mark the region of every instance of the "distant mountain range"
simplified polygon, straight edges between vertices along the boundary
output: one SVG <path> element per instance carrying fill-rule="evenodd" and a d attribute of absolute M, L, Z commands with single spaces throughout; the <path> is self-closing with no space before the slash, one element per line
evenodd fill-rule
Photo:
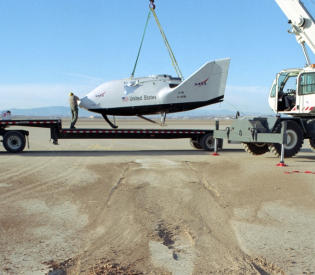
<path fill-rule="evenodd" d="M 17 116 L 38 117 L 71 117 L 71 112 L 69 107 L 61 106 L 52 106 L 50 107 L 45 107 L 26 109 L 10 109 L 12 116 Z M 235 116 L 236 111 L 225 109 L 218 109 L 202 108 L 191 110 L 191 111 L 177 113 L 173 113 L 168 115 L 169 118 L 185 118 L 214 117 L 231 117 Z M 81 109 L 79 109 L 79 117 L 90 117 L 92 116 L 97 117 L 102 117 L 98 114 L 94 113 Z M 257 113 L 242 113 L 242 115 L 264 115 Z"/>
<path fill-rule="evenodd" d="M 52 106 L 50 107 L 43 107 L 27 109 L 10 109 L 12 116 L 22 116 L 41 117 L 71 117 L 71 112 L 69 107 L 59 106 Z M 94 114 L 85 110 L 79 109 L 79 115 L 82 117 L 88 117 Z"/>

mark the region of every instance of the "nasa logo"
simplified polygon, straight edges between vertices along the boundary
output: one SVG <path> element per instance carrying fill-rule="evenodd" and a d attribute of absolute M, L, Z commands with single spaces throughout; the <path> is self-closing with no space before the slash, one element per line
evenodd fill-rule
<path fill-rule="evenodd" d="M 195 83 L 195 86 L 200 86 L 198 87 L 205 86 L 206 86 L 209 79 L 208 77 L 207 79 L 201 82 L 197 83 Z"/>
<path fill-rule="evenodd" d="M 122 101 L 124 102 L 128 102 L 129 100 L 129 98 L 127 97 L 122 97 Z"/>
<path fill-rule="evenodd" d="M 101 98 L 99 97 L 104 97 L 104 96 L 106 92 L 105 92 L 98 94 L 94 97 Z"/>

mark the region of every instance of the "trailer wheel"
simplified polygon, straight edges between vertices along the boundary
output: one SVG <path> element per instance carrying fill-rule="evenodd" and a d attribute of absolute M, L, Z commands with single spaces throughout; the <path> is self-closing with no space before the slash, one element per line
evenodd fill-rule
<path fill-rule="evenodd" d="M 309 142 L 311 147 L 314 152 L 315 150 L 315 139 L 313 138 L 312 140 L 310 137 Z"/>
<path fill-rule="evenodd" d="M 200 142 L 201 148 L 207 151 L 214 151 L 214 140 L 212 132 L 207 134 L 201 137 Z M 218 149 L 220 149 L 221 150 L 223 146 L 223 141 L 222 139 L 218 139 Z"/>
<path fill-rule="evenodd" d="M 269 148 L 268 144 L 262 143 L 243 143 L 244 150 L 249 153 L 253 155 L 261 155 L 267 152 L 269 152 Z"/>
<path fill-rule="evenodd" d="M 3 145 L 5 149 L 9 152 L 13 153 L 17 153 L 23 151 L 25 147 L 26 142 L 25 135 L 18 131 L 9 131 L 4 135 L 3 140 Z"/>
<path fill-rule="evenodd" d="M 191 146 L 195 148 L 196 149 L 200 149 L 198 150 L 203 149 L 200 143 L 199 139 L 191 138 L 190 142 Z"/>
<path fill-rule="evenodd" d="M 300 126 L 294 121 L 288 121 L 287 124 L 287 142 L 284 146 L 284 157 L 292 157 L 296 155 L 300 150 L 302 146 L 304 141 L 303 136 L 303 132 Z M 269 145 L 269 150 L 277 156 L 279 157 L 281 154 L 281 144 L 274 144 L 276 143 Z M 281 124 L 279 124 L 275 127 L 274 132 L 279 133 L 280 133 L 281 129 Z"/>

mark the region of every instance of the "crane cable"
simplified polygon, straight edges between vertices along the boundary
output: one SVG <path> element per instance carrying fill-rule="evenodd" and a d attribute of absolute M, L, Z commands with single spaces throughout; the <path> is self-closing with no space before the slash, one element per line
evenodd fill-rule
<path fill-rule="evenodd" d="M 161 25 L 157 16 L 155 12 L 155 7 L 154 0 L 150 0 L 150 7 L 149 5 L 150 10 L 147 19 L 140 46 L 136 60 L 133 71 L 131 75 L 131 78 L 135 77 L 134 76 L 138 61 L 142 47 L 144 39 L 148 25 L 151 14 L 152 13 L 154 17 L 159 29 L 167 49 L 172 62 L 172 64 L 178 77 L 184 80 L 182 73 L 180 69 L 177 61 L 169 43 Z"/>

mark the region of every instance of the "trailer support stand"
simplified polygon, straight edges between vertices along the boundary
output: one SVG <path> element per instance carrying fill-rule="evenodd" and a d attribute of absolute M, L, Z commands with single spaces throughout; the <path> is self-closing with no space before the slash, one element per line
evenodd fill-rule
<path fill-rule="evenodd" d="M 219 156 L 218 151 L 218 140 L 216 137 L 214 140 L 214 153 L 211 155 L 215 156 Z M 217 119 L 215 122 L 215 129 L 218 130 L 219 130 L 219 122 Z"/>
<path fill-rule="evenodd" d="M 29 141 L 29 136 L 27 134 L 26 136 L 27 148 L 29 149 L 30 148 Z"/>
<path fill-rule="evenodd" d="M 279 167 L 286 167 L 287 165 L 285 164 L 284 157 L 284 150 L 285 152 L 284 144 L 286 144 L 287 140 L 286 132 L 287 128 L 287 121 L 284 121 L 282 124 L 282 128 L 281 133 L 283 137 L 281 146 L 281 150 L 280 161 L 277 165 Z"/>

